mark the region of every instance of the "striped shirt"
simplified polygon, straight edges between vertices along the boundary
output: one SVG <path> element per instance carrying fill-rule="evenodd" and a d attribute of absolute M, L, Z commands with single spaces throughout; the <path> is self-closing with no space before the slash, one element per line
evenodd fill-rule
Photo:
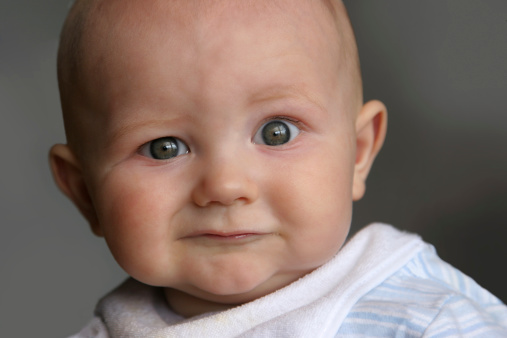
<path fill-rule="evenodd" d="M 354 305 L 338 331 L 336 337 L 478 337 L 507 337 L 507 308 L 496 298 L 470 278 L 439 258 L 432 247 L 428 246 L 397 272 L 365 295 Z"/>

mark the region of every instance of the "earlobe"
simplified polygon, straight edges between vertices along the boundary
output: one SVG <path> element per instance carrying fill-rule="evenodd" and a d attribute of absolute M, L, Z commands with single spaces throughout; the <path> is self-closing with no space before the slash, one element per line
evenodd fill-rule
<path fill-rule="evenodd" d="M 94 233 L 98 236 L 102 236 L 102 234 L 91 198 L 82 173 L 81 167 L 71 150 L 67 145 L 57 144 L 50 149 L 49 158 L 50 165 L 55 182 L 60 189 L 76 206 L 89 223 Z"/>
<path fill-rule="evenodd" d="M 366 187 L 365 183 L 369 172 L 375 158 L 382 146 L 385 138 L 387 126 L 387 110 L 385 106 L 382 102 L 374 100 L 364 104 L 356 120 L 356 157 L 354 171 L 353 194 L 353 200 L 356 201 L 362 198 L 365 192 Z"/>

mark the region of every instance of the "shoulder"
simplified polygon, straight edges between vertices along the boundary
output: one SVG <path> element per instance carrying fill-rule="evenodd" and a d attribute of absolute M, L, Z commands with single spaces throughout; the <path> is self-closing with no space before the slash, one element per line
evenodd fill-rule
<path fill-rule="evenodd" d="M 361 298 L 351 310 L 340 329 L 340 333 L 360 332 L 366 334 L 370 333 L 380 334 L 384 336 L 393 336 L 403 334 L 409 336 L 448 336 L 464 334 L 468 336 L 480 335 L 495 336 L 507 336 L 507 308 L 495 297 L 470 278 L 439 258 L 432 247 L 429 245 L 404 266 Z"/>

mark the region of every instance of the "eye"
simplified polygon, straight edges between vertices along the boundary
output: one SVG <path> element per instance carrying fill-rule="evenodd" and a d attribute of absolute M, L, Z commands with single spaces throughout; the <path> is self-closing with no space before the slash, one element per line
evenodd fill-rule
<path fill-rule="evenodd" d="M 180 140 L 174 137 L 162 137 L 147 143 L 141 147 L 140 152 L 143 155 L 154 159 L 161 160 L 165 160 L 173 158 L 177 156 L 185 154 L 189 152 L 187 145 Z"/>
<path fill-rule="evenodd" d="M 300 133 L 300 129 L 295 125 L 288 121 L 277 120 L 273 120 L 268 122 L 261 126 L 254 136 L 253 141 L 256 144 L 264 144 L 270 146 L 277 146 L 282 145 L 291 141 Z"/>

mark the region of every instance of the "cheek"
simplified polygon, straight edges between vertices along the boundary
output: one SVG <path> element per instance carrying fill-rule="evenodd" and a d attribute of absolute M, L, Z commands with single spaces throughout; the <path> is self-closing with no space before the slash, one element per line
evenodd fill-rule
<path fill-rule="evenodd" d="M 157 174 L 140 171 L 116 169 L 101 182 L 96 201 L 98 217 L 107 243 L 118 264 L 129 274 L 136 278 L 141 275 L 143 279 L 149 279 L 157 273 L 157 269 L 167 264 L 164 260 L 170 250 L 171 236 L 171 221 L 178 208 L 178 189 L 171 189 L 159 182 L 164 182 Z M 158 257 L 155 265 L 152 257 Z"/>
<path fill-rule="evenodd" d="M 272 195 L 275 196 L 277 217 L 284 222 L 283 234 L 289 239 L 291 254 L 295 261 L 304 262 L 310 266 L 319 265 L 326 261 L 337 252 L 345 240 L 350 227 L 352 207 L 352 186 L 353 168 L 351 164 L 353 156 L 347 151 L 336 151 L 331 153 L 324 149 L 315 153 L 304 161 L 298 161 L 286 168 L 276 180 L 280 182 Z"/>
<path fill-rule="evenodd" d="M 322 150 L 302 160 L 296 160 L 286 164 L 283 168 L 277 168 L 271 169 L 273 181 L 271 181 L 273 201 L 286 213 L 301 214 L 294 219 L 300 219 L 301 216 L 320 219 L 338 220 L 345 210 L 350 209 L 352 201 L 353 162 L 351 153 L 345 151 L 332 153 Z"/>

